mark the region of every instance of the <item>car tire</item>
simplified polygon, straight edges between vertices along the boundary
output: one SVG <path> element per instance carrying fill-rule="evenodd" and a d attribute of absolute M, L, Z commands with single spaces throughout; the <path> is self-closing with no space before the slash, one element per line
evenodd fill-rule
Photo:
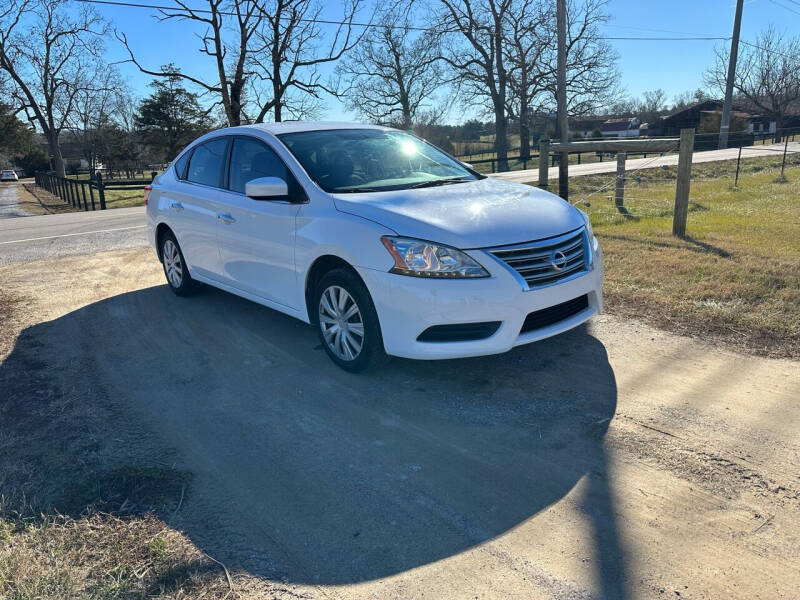
<path fill-rule="evenodd" d="M 191 278 L 183 255 L 177 240 L 171 231 L 167 231 L 161 237 L 159 241 L 160 247 L 160 254 L 162 265 L 169 288 L 178 296 L 184 297 L 195 293 L 199 287 L 199 284 Z"/>
<path fill-rule="evenodd" d="M 358 276 L 350 270 L 339 268 L 328 272 L 317 283 L 313 299 L 312 314 L 321 344 L 332 361 L 345 371 L 352 372 L 360 372 L 383 365 L 389 360 L 385 352 L 377 313 L 367 288 Z"/>

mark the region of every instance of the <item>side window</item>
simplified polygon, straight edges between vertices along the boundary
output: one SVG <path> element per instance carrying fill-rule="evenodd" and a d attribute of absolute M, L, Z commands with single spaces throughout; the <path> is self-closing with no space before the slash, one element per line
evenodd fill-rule
<path fill-rule="evenodd" d="M 205 185 L 218 187 L 221 185 L 223 168 L 225 161 L 225 155 L 228 142 L 228 138 L 223 137 L 215 139 L 196 147 L 191 156 L 187 175 L 186 179 L 191 182 Z"/>
<path fill-rule="evenodd" d="M 186 168 L 189 158 L 191 154 L 191 151 L 185 153 L 175 164 L 174 169 L 175 167 L 176 176 L 183 181 L 186 177 Z"/>
<path fill-rule="evenodd" d="M 229 189 L 236 192 L 244 193 L 247 182 L 260 177 L 279 177 L 285 181 L 289 181 L 287 170 L 282 160 L 265 143 L 249 138 L 235 138 L 231 154 L 229 181 Z"/>

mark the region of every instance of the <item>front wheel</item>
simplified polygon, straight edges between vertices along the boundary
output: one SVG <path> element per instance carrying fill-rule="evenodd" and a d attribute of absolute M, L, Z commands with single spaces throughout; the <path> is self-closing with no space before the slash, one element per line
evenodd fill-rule
<path fill-rule="evenodd" d="M 321 278 L 317 286 L 315 295 L 316 321 L 319 336 L 326 353 L 338 366 L 347 371 L 358 372 L 384 363 L 387 358 L 385 353 L 377 314 L 367 288 L 355 274 L 345 269 L 334 269 Z"/>

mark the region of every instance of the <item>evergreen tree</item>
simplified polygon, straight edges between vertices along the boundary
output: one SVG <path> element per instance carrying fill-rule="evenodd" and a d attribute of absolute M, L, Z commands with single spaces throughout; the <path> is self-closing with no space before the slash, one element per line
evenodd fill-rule
<path fill-rule="evenodd" d="M 142 136 L 142 141 L 149 146 L 167 162 L 171 161 L 181 149 L 207 128 L 204 122 L 204 114 L 198 102 L 197 94 L 191 92 L 182 85 L 182 80 L 177 74 L 161 79 L 156 79 L 150 85 L 154 92 L 142 101 L 134 118 L 135 127 Z M 161 70 L 173 73 L 177 70 L 173 65 L 166 65 Z"/>

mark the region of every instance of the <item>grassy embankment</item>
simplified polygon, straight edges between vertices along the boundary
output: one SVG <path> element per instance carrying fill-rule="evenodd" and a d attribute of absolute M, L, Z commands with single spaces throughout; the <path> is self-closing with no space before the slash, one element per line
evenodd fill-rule
<path fill-rule="evenodd" d="M 780 179 L 780 155 L 743 160 L 737 189 L 733 185 L 735 161 L 694 165 L 686 239 L 677 239 L 671 235 L 675 168 L 646 170 L 628 174 L 624 215 L 613 208 L 613 174 L 579 177 L 570 180 L 570 199 L 589 213 L 604 252 L 606 269 L 605 295 L 608 312 L 643 319 L 664 328 L 725 343 L 736 348 L 767 356 L 800 358 L 800 173 L 800 154 L 788 155 L 784 180 Z"/>

